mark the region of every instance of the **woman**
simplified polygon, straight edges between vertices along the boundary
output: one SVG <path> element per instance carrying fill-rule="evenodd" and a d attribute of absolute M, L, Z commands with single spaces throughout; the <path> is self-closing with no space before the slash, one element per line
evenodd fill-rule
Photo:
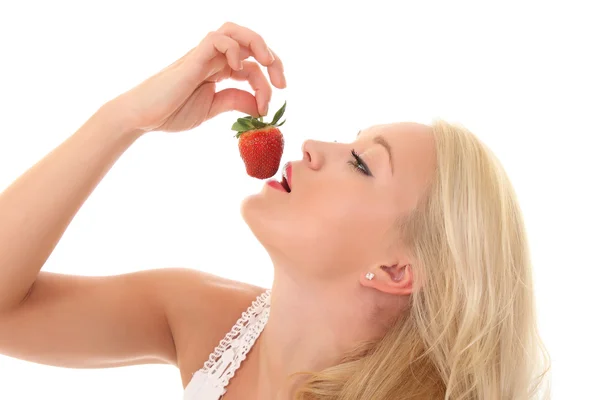
<path fill-rule="evenodd" d="M 186 131 L 221 113 L 234 110 L 258 116 L 266 114 L 273 89 L 258 64 L 267 68 L 271 84 L 279 89 L 286 86 L 282 62 L 257 33 L 229 22 L 207 36 L 185 56 L 146 81 L 102 106 L 79 130 L 6 189 L 0 199 L 0 353 L 33 362 L 70 367 L 106 367 L 150 363 L 169 363 L 179 367 L 187 400 L 284 399 L 531 399 L 542 385 L 547 359 L 537 333 L 529 256 L 521 213 L 512 186 L 494 155 L 466 129 L 437 120 L 432 126 L 410 123 L 374 126 L 361 132 L 352 144 L 305 141 L 302 159 L 288 164 L 289 193 L 265 185 L 261 192 L 247 198 L 242 205 L 243 218 L 270 255 L 274 266 L 274 286 L 266 289 L 186 269 L 161 269 L 108 277 L 71 276 L 40 271 L 79 208 L 117 159 L 146 131 Z M 249 82 L 256 95 L 235 88 L 215 92 L 215 83 L 229 78 Z"/>

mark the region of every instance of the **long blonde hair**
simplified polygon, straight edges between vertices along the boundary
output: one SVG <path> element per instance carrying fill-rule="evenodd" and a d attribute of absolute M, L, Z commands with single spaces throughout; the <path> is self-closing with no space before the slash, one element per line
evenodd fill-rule
<path fill-rule="evenodd" d="M 417 288 L 411 297 L 410 310 L 399 318 L 381 340 L 363 343 L 343 358 L 339 364 L 319 372 L 309 372 L 305 381 L 295 395 L 295 400 L 382 400 L 411 399 L 488 400 L 549 398 L 547 374 L 550 366 L 549 356 L 538 334 L 530 257 L 524 222 L 514 189 L 498 159 L 479 139 L 463 126 L 436 119 L 431 125 L 436 142 L 437 168 L 429 189 L 418 207 L 398 223 L 399 236 L 413 256 L 414 283 Z"/>

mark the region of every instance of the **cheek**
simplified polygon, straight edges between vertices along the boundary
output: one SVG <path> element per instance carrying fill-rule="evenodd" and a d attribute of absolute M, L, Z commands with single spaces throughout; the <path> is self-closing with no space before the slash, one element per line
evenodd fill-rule
<path fill-rule="evenodd" d="M 297 206 L 294 207 L 298 214 L 300 220 L 305 221 L 311 225 L 321 225 L 321 229 L 326 226 L 336 229 L 343 227 L 349 220 L 364 208 L 364 205 L 367 200 L 364 196 L 344 194 L 332 188 L 324 188 L 322 189 L 313 191 L 310 195 L 298 198 Z"/>
<path fill-rule="evenodd" d="M 344 250 L 348 254 L 355 255 L 364 253 L 381 241 L 385 226 L 388 222 L 388 213 L 384 213 L 380 204 L 376 204 L 374 196 L 367 196 L 358 194 L 349 195 L 331 190 L 323 190 L 319 193 L 303 199 L 299 199 L 299 207 L 295 209 L 295 220 L 293 224 L 305 243 L 309 242 L 312 247 L 320 248 L 326 247 L 334 251 Z"/>

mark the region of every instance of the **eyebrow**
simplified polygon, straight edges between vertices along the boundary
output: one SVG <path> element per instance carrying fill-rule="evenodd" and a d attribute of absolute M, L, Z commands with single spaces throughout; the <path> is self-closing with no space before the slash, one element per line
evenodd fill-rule
<path fill-rule="evenodd" d="M 394 166 L 392 152 L 390 144 L 380 135 L 378 135 L 374 137 L 373 141 L 375 144 L 379 144 L 383 146 L 386 150 L 388 154 L 389 161 L 391 169 L 392 175 L 394 174 Z M 358 139 L 358 137 L 362 131 L 362 130 L 358 132 L 357 137 Z"/>

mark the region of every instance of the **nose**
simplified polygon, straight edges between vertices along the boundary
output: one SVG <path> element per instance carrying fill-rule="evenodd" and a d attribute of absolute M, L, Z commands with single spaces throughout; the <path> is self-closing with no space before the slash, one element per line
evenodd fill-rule
<path fill-rule="evenodd" d="M 318 141 L 312 140 L 305 140 L 302 146 L 303 157 L 303 161 L 307 163 L 310 168 L 316 170 L 322 168 L 325 159 L 322 147 Z"/>

